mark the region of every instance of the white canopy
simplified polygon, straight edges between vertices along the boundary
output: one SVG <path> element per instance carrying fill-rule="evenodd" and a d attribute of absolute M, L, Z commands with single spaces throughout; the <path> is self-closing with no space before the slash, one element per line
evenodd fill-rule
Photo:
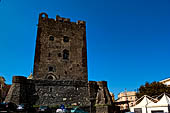
<path fill-rule="evenodd" d="M 149 108 L 150 107 L 167 107 L 170 103 L 170 98 L 164 93 L 161 99 L 156 103 L 153 102 L 149 103 L 147 107 Z"/>
<path fill-rule="evenodd" d="M 139 108 L 141 109 L 142 113 L 146 113 L 147 109 L 146 106 L 147 106 L 147 104 L 151 103 L 152 102 L 151 100 L 152 98 L 146 95 L 142 96 L 141 98 L 137 100 L 136 103 L 138 103 L 138 104 L 135 105 L 136 106 L 130 107 L 130 111 L 133 112 L 135 111 L 135 109 L 139 109 Z M 142 99 L 142 100 L 141 99 Z M 140 102 L 139 101 L 140 101 Z M 138 102 L 139 102 L 139 103 Z"/>
<path fill-rule="evenodd" d="M 165 94 L 160 95 L 162 96 L 160 100 L 157 102 L 156 103 L 152 102 L 148 104 L 147 109 L 148 113 L 152 113 L 154 110 L 155 112 L 158 111 L 162 113 L 166 113 L 164 112 L 169 113 L 169 110 L 170 98 Z"/>
<path fill-rule="evenodd" d="M 148 95 L 144 95 L 142 101 L 138 104 L 134 106 L 135 108 L 144 107 L 149 103 L 153 102 L 146 96 Z"/>
<path fill-rule="evenodd" d="M 145 95 L 139 99 L 138 98 L 137 102 L 138 104 L 134 105 L 136 106 L 130 107 L 130 111 L 133 112 L 136 110 L 139 110 L 140 112 L 141 113 L 147 113 L 158 112 L 158 111 L 163 113 L 166 112 L 168 113 L 169 111 L 170 101 L 170 99 L 165 93 L 161 95 L 156 98 L 161 97 L 161 98 L 158 102 L 158 99 L 157 102 L 155 102 L 153 101 L 157 100 Z M 140 102 L 139 104 L 138 102 L 140 101 Z"/>

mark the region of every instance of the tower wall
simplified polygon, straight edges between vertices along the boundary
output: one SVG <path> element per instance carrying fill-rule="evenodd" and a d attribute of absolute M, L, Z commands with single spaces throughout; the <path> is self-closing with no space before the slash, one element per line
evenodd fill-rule
<path fill-rule="evenodd" d="M 83 80 L 87 81 L 88 80 L 87 71 L 87 61 L 86 42 L 86 26 L 84 21 L 78 21 L 77 23 L 73 22 L 70 22 L 70 19 L 64 18 L 57 16 L 56 15 L 56 19 L 54 19 L 48 18 L 48 15 L 42 12 L 39 16 L 38 30 L 37 33 L 36 47 L 34 63 L 34 67 L 33 78 L 36 79 L 42 79 L 63 80 Z"/>

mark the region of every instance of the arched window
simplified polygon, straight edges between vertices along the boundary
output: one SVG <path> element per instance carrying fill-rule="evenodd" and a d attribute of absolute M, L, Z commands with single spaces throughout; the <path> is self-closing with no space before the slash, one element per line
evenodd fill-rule
<path fill-rule="evenodd" d="M 65 49 L 64 51 L 63 49 L 63 59 L 69 59 L 69 51 Z"/>
<path fill-rule="evenodd" d="M 52 36 L 50 36 L 49 39 L 50 41 L 54 41 L 54 37 Z"/>
<path fill-rule="evenodd" d="M 46 17 L 46 14 L 42 14 L 41 17 L 44 18 Z"/>
<path fill-rule="evenodd" d="M 41 17 L 44 21 L 44 19 L 48 19 L 48 15 L 45 13 L 40 13 L 40 19 Z"/>
<path fill-rule="evenodd" d="M 65 36 L 63 38 L 64 43 L 65 42 L 69 42 L 69 37 Z"/>

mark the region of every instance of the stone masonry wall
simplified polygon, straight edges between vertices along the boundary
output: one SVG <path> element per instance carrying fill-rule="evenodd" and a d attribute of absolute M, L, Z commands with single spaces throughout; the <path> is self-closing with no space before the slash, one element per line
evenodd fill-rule
<path fill-rule="evenodd" d="M 54 105 L 58 104 L 58 105 L 62 104 L 69 105 L 88 106 L 89 106 L 90 102 L 89 104 L 88 86 L 89 85 L 85 82 L 81 81 L 57 81 L 39 80 L 35 80 L 35 89 L 37 97 L 39 97 L 35 104 L 40 105 Z"/>
<path fill-rule="evenodd" d="M 12 102 L 18 104 L 23 103 L 27 103 L 27 101 L 26 94 L 27 96 L 26 85 L 28 84 L 25 84 L 27 79 L 26 77 L 20 76 L 14 76 L 13 79 L 13 83 L 11 87 L 5 100 L 5 102 Z"/>
<path fill-rule="evenodd" d="M 9 101 L 18 104 L 24 103 L 28 103 L 34 105 L 58 105 L 62 104 L 69 105 L 86 106 L 90 106 L 88 90 L 88 85 L 86 82 L 82 81 L 59 81 L 41 80 L 23 80 L 26 82 L 22 82 L 20 78 L 25 78 L 23 77 L 15 77 L 14 75 L 13 79 L 13 83 L 11 87 L 7 97 L 5 101 L 7 102 Z"/>
<path fill-rule="evenodd" d="M 87 73 L 87 61 L 86 40 L 86 26 L 84 21 L 72 22 L 70 22 L 70 19 L 64 18 L 57 16 L 56 15 L 56 19 L 47 18 L 49 16 L 45 13 L 41 13 L 39 16 L 38 30 L 37 33 L 36 47 L 34 63 L 34 69 L 33 76 L 34 74 L 34 79 L 43 79 L 64 80 L 83 80 L 87 81 L 88 78 Z"/>
<path fill-rule="evenodd" d="M 92 113 L 113 113 L 114 108 L 112 99 L 111 98 L 107 85 L 107 82 L 105 81 L 98 81 L 100 82 L 93 81 L 89 81 L 89 93 L 90 97 L 89 99 L 91 103 L 91 109 Z"/>

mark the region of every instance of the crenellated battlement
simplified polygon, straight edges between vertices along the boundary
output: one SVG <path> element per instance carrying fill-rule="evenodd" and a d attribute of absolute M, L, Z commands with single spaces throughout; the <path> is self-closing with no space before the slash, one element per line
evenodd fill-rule
<path fill-rule="evenodd" d="M 74 23 L 78 25 L 86 25 L 86 22 L 84 21 L 79 20 L 76 22 L 70 22 L 72 21 L 68 18 L 65 18 L 61 17 L 58 15 L 56 15 L 56 19 L 49 18 L 47 14 L 43 12 L 39 14 L 39 22 L 42 20 L 52 20 L 57 22 L 70 23 Z"/>
<path fill-rule="evenodd" d="M 97 84 L 101 87 L 107 87 L 107 81 L 98 81 Z"/>

